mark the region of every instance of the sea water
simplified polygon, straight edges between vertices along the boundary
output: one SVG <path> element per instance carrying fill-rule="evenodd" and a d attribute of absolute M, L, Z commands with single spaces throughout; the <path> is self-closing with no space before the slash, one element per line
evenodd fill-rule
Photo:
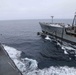
<path fill-rule="evenodd" d="M 2 44 L 4 48 L 7 52 L 11 58 L 13 60 L 15 64 L 22 73 L 24 75 L 76 75 L 76 61 L 72 60 L 69 56 L 68 58 L 68 54 L 66 50 L 70 50 L 71 49 L 76 50 L 75 48 L 76 48 L 74 44 L 74 47 L 73 47 L 67 43 L 63 45 L 61 45 L 58 41 L 57 43 L 54 39 L 50 39 L 49 36 L 46 36 L 45 39 L 44 39 L 39 36 L 37 36 L 37 32 L 41 31 L 41 29 L 39 23 L 40 22 L 51 22 L 51 20 L 11 20 L 9 21 L 0 21 L 0 41 Z M 57 22 L 70 23 L 71 25 L 72 20 L 58 19 L 54 21 Z"/>

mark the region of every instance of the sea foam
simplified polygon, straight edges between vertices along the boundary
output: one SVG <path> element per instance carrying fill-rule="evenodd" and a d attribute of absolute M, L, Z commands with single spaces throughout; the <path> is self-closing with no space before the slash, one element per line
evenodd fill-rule
<path fill-rule="evenodd" d="M 16 49 L 15 48 L 4 45 L 3 46 L 4 48 L 8 54 L 14 62 L 15 64 L 22 73 L 24 73 L 35 70 L 36 68 L 37 70 L 37 61 L 33 59 L 26 58 L 22 59 L 20 58 L 21 54 L 21 51 L 19 51 Z"/>
<path fill-rule="evenodd" d="M 51 37 L 50 39 L 48 34 L 45 38 L 47 40 L 51 40 Z"/>
<path fill-rule="evenodd" d="M 63 66 L 62 68 L 61 66 L 59 67 L 50 66 L 49 68 L 39 69 L 38 68 L 38 62 L 36 60 L 27 58 L 27 57 L 22 59 L 21 57 L 20 59 L 21 53 L 21 51 L 19 51 L 16 49 L 15 48 L 4 45 L 3 46 L 4 48 L 7 52 L 11 58 L 14 62 L 15 64 L 22 73 L 24 75 L 76 75 L 76 69 L 73 67 Z"/>

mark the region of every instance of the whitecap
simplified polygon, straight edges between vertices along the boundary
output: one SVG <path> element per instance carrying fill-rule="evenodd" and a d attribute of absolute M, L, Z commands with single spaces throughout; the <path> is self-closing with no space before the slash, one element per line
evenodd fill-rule
<path fill-rule="evenodd" d="M 52 40 L 48 37 L 50 36 L 48 35 L 44 38 L 47 40 Z"/>
<path fill-rule="evenodd" d="M 51 66 L 50 68 L 46 68 L 42 70 L 41 69 L 32 71 L 32 72 L 27 73 L 27 75 L 76 75 L 76 69 L 73 67 L 70 68 L 66 66 L 62 67 L 57 67 Z"/>
<path fill-rule="evenodd" d="M 4 48 L 12 59 L 15 59 L 21 56 L 21 51 L 16 50 L 15 48 L 4 45 L 3 46 Z"/>

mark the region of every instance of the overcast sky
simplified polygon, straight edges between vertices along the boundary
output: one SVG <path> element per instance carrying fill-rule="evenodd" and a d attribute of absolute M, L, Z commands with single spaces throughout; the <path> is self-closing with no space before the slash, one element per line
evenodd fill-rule
<path fill-rule="evenodd" d="M 73 18 L 74 14 L 76 11 L 76 0 L 0 0 L 0 20 L 11 19 L 50 19 L 50 15 L 51 17 L 53 14 L 54 18 Z"/>

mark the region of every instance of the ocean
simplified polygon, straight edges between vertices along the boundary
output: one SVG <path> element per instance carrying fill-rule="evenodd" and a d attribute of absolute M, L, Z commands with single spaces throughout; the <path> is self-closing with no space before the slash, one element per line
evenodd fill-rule
<path fill-rule="evenodd" d="M 64 45 L 62 45 L 58 42 L 57 42 L 53 39 L 49 38 L 48 36 L 45 38 L 43 38 L 37 35 L 37 32 L 41 32 L 41 28 L 40 27 L 39 22 L 51 22 L 51 20 L 49 19 L 35 19 L 30 20 L 12 20 L 0 21 L 0 44 L 1 42 L 7 52 L 18 68 L 22 73 L 24 75 L 76 75 L 76 60 L 71 59 L 71 58 L 66 51 L 67 50 L 76 50 L 76 46 L 74 45 L 70 45 L 72 44 L 66 43 L 64 41 Z M 55 19 L 54 22 L 59 22 L 71 24 L 72 22 L 72 20 L 70 19 Z"/>

